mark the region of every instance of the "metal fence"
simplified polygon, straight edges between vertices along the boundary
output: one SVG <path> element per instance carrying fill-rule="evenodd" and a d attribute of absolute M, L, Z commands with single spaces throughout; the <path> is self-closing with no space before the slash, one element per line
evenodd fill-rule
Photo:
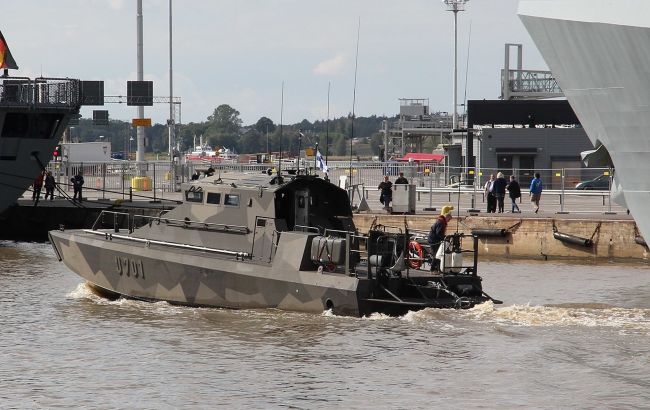
<path fill-rule="evenodd" d="M 540 173 L 546 197 L 556 205 L 558 211 L 564 211 L 571 208 L 578 209 L 584 206 L 586 197 L 593 205 L 590 209 L 606 212 L 612 207 L 609 197 L 614 170 L 608 168 L 550 169 L 535 170 L 523 169 L 483 169 L 447 168 L 436 163 L 362 162 L 330 161 L 329 166 L 329 177 L 332 182 L 349 190 L 353 206 L 363 197 L 371 199 L 378 195 L 378 186 L 386 174 L 393 181 L 401 172 L 417 189 L 418 199 L 424 207 L 440 202 L 466 202 L 466 208 L 480 207 L 485 200 L 483 186 L 491 174 L 503 173 L 507 179 L 512 174 L 518 179 L 523 193 L 527 192 L 531 179 L 536 172 Z M 273 173 L 277 171 L 278 164 L 252 164 L 204 162 L 199 161 L 174 164 L 167 161 L 151 161 L 140 163 L 129 161 L 114 161 L 105 163 L 92 163 L 52 162 L 48 165 L 60 187 L 72 190 L 70 179 L 80 171 L 84 177 L 86 190 L 97 190 L 96 196 L 120 194 L 125 197 L 132 192 L 147 191 L 149 196 L 164 198 L 166 193 L 177 192 L 180 188 L 180 183 L 188 181 L 194 172 L 204 173 L 210 166 L 218 173 Z M 300 166 L 301 172 L 315 172 L 315 164 L 311 161 L 302 160 Z M 288 160 L 282 163 L 283 172 L 297 169 L 297 162 Z M 148 178 L 146 185 L 142 186 L 142 177 Z"/>

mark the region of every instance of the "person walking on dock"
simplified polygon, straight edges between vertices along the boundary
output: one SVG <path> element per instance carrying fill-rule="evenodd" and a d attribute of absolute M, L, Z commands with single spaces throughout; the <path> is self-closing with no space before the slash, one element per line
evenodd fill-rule
<path fill-rule="evenodd" d="M 44 185 L 46 191 L 44 199 L 47 200 L 49 195 L 51 202 L 53 199 L 53 194 L 55 187 L 55 180 L 50 171 L 48 171 L 45 177 Z"/>
<path fill-rule="evenodd" d="M 389 175 L 385 175 L 384 181 L 379 184 L 378 189 L 380 192 L 380 201 L 387 210 L 392 200 L 392 183 L 389 179 Z"/>
<path fill-rule="evenodd" d="M 507 186 L 506 185 L 506 189 L 509 193 L 509 196 L 511 200 L 512 209 L 511 210 L 512 213 L 522 213 L 517 204 L 516 200 L 521 197 L 521 189 L 519 183 L 515 180 L 515 176 L 511 174 L 510 180 Z"/>
<path fill-rule="evenodd" d="M 529 189 L 531 201 L 535 206 L 535 213 L 538 213 L 539 209 L 539 204 L 541 197 L 541 195 L 543 188 L 541 177 L 539 172 L 536 172 Z"/>
<path fill-rule="evenodd" d="M 489 180 L 484 184 L 485 193 L 487 200 L 487 213 L 494 213 L 496 210 L 496 197 L 494 193 L 494 186 L 495 178 L 494 174 L 491 174 Z"/>
<path fill-rule="evenodd" d="M 38 175 L 36 177 L 33 183 L 33 190 L 32 201 L 34 201 L 34 205 L 35 207 L 38 203 L 40 199 L 40 193 L 43 185 L 44 179 L 44 172 L 46 171 L 40 171 Z"/>
<path fill-rule="evenodd" d="M 493 185 L 493 192 L 496 198 L 498 206 L 498 212 L 503 214 L 504 210 L 504 201 L 506 190 L 507 182 L 502 172 L 498 172 L 497 177 Z"/>
<path fill-rule="evenodd" d="M 76 201 L 78 197 L 79 202 L 82 202 L 82 188 L 84 184 L 84 179 L 80 170 L 71 180 L 73 187 L 74 193 L 73 197 L 73 201 Z"/>

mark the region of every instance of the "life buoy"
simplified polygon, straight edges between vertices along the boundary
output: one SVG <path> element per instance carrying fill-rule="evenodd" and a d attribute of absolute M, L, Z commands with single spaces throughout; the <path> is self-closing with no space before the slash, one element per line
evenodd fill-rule
<path fill-rule="evenodd" d="M 424 252 L 422 247 L 417 241 L 411 240 L 408 245 L 409 257 L 408 264 L 410 268 L 415 269 L 419 269 L 422 264 L 423 260 Z"/>

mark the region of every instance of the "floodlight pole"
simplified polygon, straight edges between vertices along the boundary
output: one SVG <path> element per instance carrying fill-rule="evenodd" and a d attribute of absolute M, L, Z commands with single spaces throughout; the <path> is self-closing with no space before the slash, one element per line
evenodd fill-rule
<path fill-rule="evenodd" d="M 454 72 L 453 109 L 452 130 L 458 129 L 458 114 L 457 109 L 458 105 L 457 100 L 457 54 L 458 56 L 457 47 L 457 15 L 459 11 L 465 11 L 465 4 L 470 0 L 442 0 L 447 5 L 448 11 L 452 11 L 454 14 Z"/>
<path fill-rule="evenodd" d="M 172 0 L 169 0 L 169 86 L 170 100 L 169 111 L 168 132 L 169 142 L 168 140 L 169 150 L 169 155 L 170 161 L 173 161 L 174 148 L 175 144 L 175 116 L 173 102 L 173 82 L 172 49 Z"/>
<path fill-rule="evenodd" d="M 143 23 L 142 4 L 142 0 L 137 0 L 137 81 L 143 81 Z M 145 138 L 144 127 L 139 126 L 136 128 L 137 136 L 137 145 L 136 162 L 144 162 L 144 143 Z M 140 120 L 144 118 L 144 106 L 137 106 L 137 116 Z"/>

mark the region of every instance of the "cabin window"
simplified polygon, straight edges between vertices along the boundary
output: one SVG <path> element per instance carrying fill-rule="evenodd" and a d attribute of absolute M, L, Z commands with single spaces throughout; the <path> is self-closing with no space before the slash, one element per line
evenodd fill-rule
<path fill-rule="evenodd" d="M 233 194 L 225 194 L 224 205 L 233 206 L 239 206 L 240 202 L 240 200 L 239 195 Z"/>
<path fill-rule="evenodd" d="M 208 191 L 207 198 L 207 202 L 208 204 L 212 204 L 219 205 L 221 202 L 221 193 L 209 192 Z"/>
<path fill-rule="evenodd" d="M 191 202 L 202 203 L 203 201 L 203 191 L 195 191 L 189 190 L 185 192 L 185 198 L 187 202 Z"/>

